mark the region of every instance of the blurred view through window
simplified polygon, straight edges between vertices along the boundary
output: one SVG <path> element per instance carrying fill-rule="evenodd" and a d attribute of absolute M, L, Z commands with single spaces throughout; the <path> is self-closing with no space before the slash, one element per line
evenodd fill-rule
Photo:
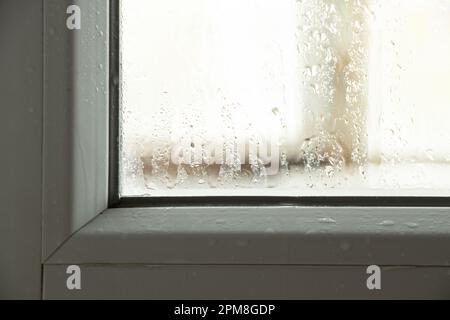
<path fill-rule="evenodd" d="M 178 196 L 243 195 L 277 196 L 326 195 L 449 196 L 450 186 L 450 2 L 446 0 L 201 0 L 134 0 L 121 2 L 121 40 L 120 190 L 121 196 Z"/>

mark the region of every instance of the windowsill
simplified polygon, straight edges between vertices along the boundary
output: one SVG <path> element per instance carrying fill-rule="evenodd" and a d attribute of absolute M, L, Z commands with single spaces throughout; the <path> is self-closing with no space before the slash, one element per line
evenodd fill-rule
<path fill-rule="evenodd" d="M 256 264 L 273 265 L 367 265 L 374 264 L 386 266 L 450 266 L 450 231 L 449 208 L 354 208 L 310 207 L 237 207 L 233 208 L 211 207 L 167 208 L 108 209 L 74 235 L 47 260 L 46 264 L 97 264 L 211 264 L 252 265 Z"/>

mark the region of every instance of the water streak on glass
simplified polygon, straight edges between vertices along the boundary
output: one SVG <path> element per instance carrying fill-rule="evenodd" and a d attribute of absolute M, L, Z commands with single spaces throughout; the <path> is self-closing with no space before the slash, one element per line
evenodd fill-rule
<path fill-rule="evenodd" d="M 251 195 L 423 195 L 446 196 L 450 190 L 450 125 L 450 2 L 446 0 L 202 0 L 136 0 L 121 2 L 121 76 L 120 191 L 122 196 Z"/>

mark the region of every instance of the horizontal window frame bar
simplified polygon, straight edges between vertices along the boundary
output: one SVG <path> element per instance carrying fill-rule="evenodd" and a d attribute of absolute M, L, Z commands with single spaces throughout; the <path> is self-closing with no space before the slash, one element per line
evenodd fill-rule
<path fill-rule="evenodd" d="M 320 206 L 331 207 L 424 207 L 422 208 L 450 207 L 450 197 L 402 197 L 394 196 L 390 197 L 370 196 L 301 196 L 297 197 L 283 196 L 207 196 L 175 197 L 122 197 L 116 202 L 110 206 L 110 208 L 169 207 L 186 207 L 205 206 L 216 207 L 225 206 L 229 207 L 238 206 L 260 206 L 264 207 L 273 206 L 304 206 L 316 207 Z"/>
<path fill-rule="evenodd" d="M 44 264 L 81 264 L 85 263 L 170 265 L 175 264 L 229 264 L 246 265 L 266 264 L 289 265 L 355 265 L 426 266 L 450 266 L 450 231 L 449 208 L 408 208 L 394 207 L 390 208 L 302 207 L 259 207 L 211 207 L 200 206 L 188 208 L 184 207 L 108 209 L 70 237 Z"/>
<path fill-rule="evenodd" d="M 45 285 L 47 289 L 44 299 L 170 299 L 200 299 L 205 300 L 242 299 L 259 300 L 288 299 L 358 299 L 448 299 L 448 275 L 450 267 L 393 267 L 381 266 L 381 290 L 368 290 L 366 283 L 367 277 L 367 266 L 300 266 L 268 265 L 249 266 L 227 265 L 162 265 L 154 266 L 141 264 L 135 265 L 113 264 L 83 264 L 79 266 L 82 273 L 82 290 L 67 290 L 66 284 L 67 276 L 67 265 L 44 265 Z"/>

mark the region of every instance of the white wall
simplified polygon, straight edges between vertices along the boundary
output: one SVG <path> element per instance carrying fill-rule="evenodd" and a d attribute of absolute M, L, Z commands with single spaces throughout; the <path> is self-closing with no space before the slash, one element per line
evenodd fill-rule
<path fill-rule="evenodd" d="M 0 299 L 37 299 L 41 297 L 41 268 L 40 259 L 41 237 L 42 134 L 42 10 L 43 2 L 39 0 L 0 0 L 0 7 L 0 175 Z"/>

